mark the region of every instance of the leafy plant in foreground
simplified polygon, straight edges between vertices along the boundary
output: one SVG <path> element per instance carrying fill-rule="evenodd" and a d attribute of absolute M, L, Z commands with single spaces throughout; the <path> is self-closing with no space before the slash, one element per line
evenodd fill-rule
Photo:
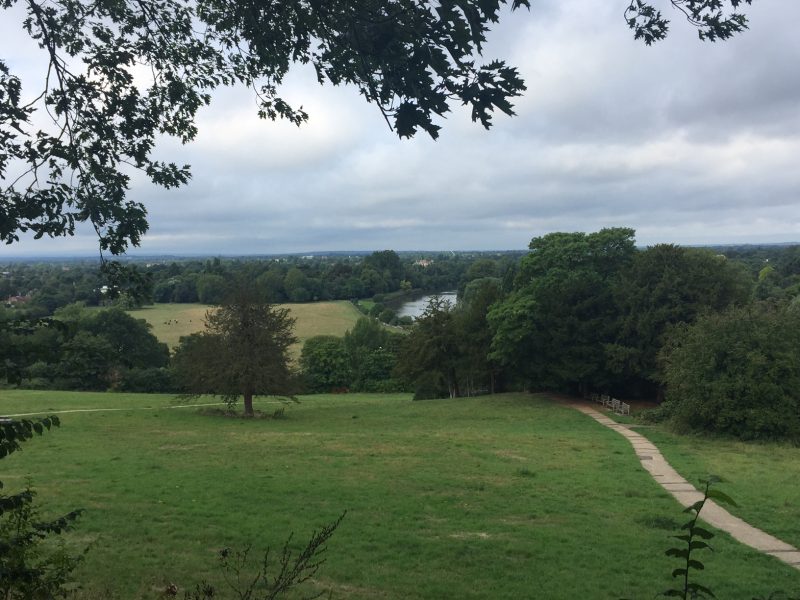
<path fill-rule="evenodd" d="M 62 543 L 54 547 L 49 543 L 53 535 L 59 535 L 70 527 L 83 510 L 76 510 L 54 520 L 41 522 L 38 518 L 38 510 L 34 504 L 34 491 L 28 486 L 24 491 L 9 495 L 0 492 L 0 599 L 18 599 L 65 597 L 69 592 L 70 575 L 80 561 L 82 556 L 71 556 Z M 22 443 L 61 423 L 56 416 L 35 420 L 0 419 L 0 460 L 22 449 Z M 4 487 L 0 481 L 0 490 Z"/>
<path fill-rule="evenodd" d="M 687 532 L 673 537 L 685 543 L 683 547 L 672 547 L 666 551 L 666 555 L 678 558 L 683 561 L 683 566 L 673 570 L 672 574 L 673 578 L 682 578 L 682 587 L 666 590 L 662 595 L 669 597 L 677 597 L 683 600 L 701 598 L 715 598 L 713 592 L 708 588 L 698 583 L 690 581 L 690 574 L 692 570 L 704 570 L 704 564 L 692 556 L 695 551 L 706 549 L 714 551 L 707 541 L 715 537 L 712 532 L 698 525 L 699 515 L 706 503 L 709 499 L 735 506 L 737 505 L 730 496 L 716 489 L 711 489 L 711 485 L 720 481 L 718 477 L 711 475 L 706 479 L 700 479 L 701 483 L 705 486 L 703 498 L 685 509 L 685 513 L 694 513 L 693 517 L 680 528 Z"/>
<path fill-rule="evenodd" d="M 206 582 L 202 582 L 184 593 L 185 600 L 204 600 L 229 597 L 245 600 L 272 600 L 282 597 L 291 590 L 312 579 L 326 560 L 322 556 L 327 549 L 326 544 L 346 515 L 346 511 L 335 520 L 317 531 L 313 531 L 309 541 L 299 553 L 294 554 L 290 548 L 293 533 L 284 543 L 275 569 L 271 568 L 273 564 L 270 547 L 266 549 L 255 573 L 251 569 L 251 545 L 237 552 L 225 547 L 220 551 L 218 557 L 222 574 L 231 595 L 227 596 L 221 594 L 211 585 Z M 165 591 L 165 596 L 172 597 L 177 596 L 177 587 L 169 586 Z M 325 595 L 326 591 L 320 591 L 303 597 L 308 600 L 319 598 Z"/>

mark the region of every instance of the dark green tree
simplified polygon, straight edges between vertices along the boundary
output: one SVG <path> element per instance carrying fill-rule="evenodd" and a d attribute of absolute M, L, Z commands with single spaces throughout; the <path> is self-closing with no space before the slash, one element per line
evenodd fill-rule
<path fill-rule="evenodd" d="M 289 301 L 294 302 L 307 302 L 313 299 L 310 290 L 309 280 L 302 270 L 296 267 L 292 267 L 286 274 L 283 283 L 283 287 L 287 296 Z"/>
<path fill-rule="evenodd" d="M 253 397 L 257 395 L 293 395 L 296 390 L 296 379 L 291 367 L 289 349 L 297 340 L 293 332 L 295 322 L 288 309 L 276 307 L 264 301 L 256 286 L 239 281 L 227 299 L 216 309 L 206 313 L 206 331 L 182 338 L 173 359 L 173 363 L 178 382 L 187 395 L 211 394 L 221 396 L 231 407 L 241 396 L 244 401 L 244 415 L 254 416 Z"/>
<path fill-rule="evenodd" d="M 530 245 L 531 252 L 522 261 L 515 280 L 515 291 L 491 309 L 489 321 L 495 333 L 490 357 L 504 367 L 526 387 L 532 387 L 581 391 L 609 384 L 609 379 L 602 348 L 616 337 L 617 313 L 612 294 L 612 281 L 631 261 L 635 252 L 633 230 L 625 228 L 610 228 L 594 233 L 555 233 L 533 239 Z"/>
<path fill-rule="evenodd" d="M 412 382 L 415 388 L 415 399 L 427 398 L 448 395 L 452 398 L 461 396 L 459 367 L 463 358 L 462 349 L 454 308 L 450 302 L 434 295 L 421 315 L 417 318 L 413 327 L 403 343 L 396 368 L 398 375 Z"/>
<path fill-rule="evenodd" d="M 397 391 L 402 389 L 402 384 L 393 378 L 393 372 L 404 336 L 390 331 L 375 318 L 360 318 L 350 331 L 345 332 L 344 347 L 350 367 L 351 381 L 349 386 L 351 390 L 363 392 Z"/>
<path fill-rule="evenodd" d="M 14 493 L 6 493 L 0 481 L 0 557 L 0 597 L 10 600 L 25 600 L 37 598 L 56 598 L 68 596 L 71 573 L 80 561 L 80 556 L 71 556 L 62 548 L 47 543 L 71 527 L 83 510 L 76 510 L 54 520 L 45 521 L 39 520 L 38 507 L 34 504 L 35 494 L 30 488 Z M 4 459 L 23 448 L 23 443 L 60 424 L 56 415 L 36 420 L 23 420 L 3 419 L 0 423 L 0 459 Z"/>
<path fill-rule="evenodd" d="M 287 300 L 286 293 L 284 287 L 284 279 L 285 275 L 282 269 L 277 265 L 271 267 L 263 273 L 257 277 L 257 284 L 259 288 L 264 295 L 265 299 L 273 303 L 279 303 Z"/>
<path fill-rule="evenodd" d="M 697 29 L 699 38 L 705 41 L 725 40 L 747 28 L 747 17 L 737 10 L 744 4 L 751 4 L 753 0 L 669 0 L 670 5 L 680 11 L 689 23 Z M 665 38 L 668 32 L 670 22 L 657 7 L 659 2 L 649 2 L 645 0 L 631 0 L 625 12 L 625 18 L 629 26 L 635 33 L 635 39 L 642 39 L 648 45 Z M 659 4 L 667 5 L 666 0 Z"/>
<path fill-rule="evenodd" d="M 312 337 L 305 341 L 301 352 L 300 363 L 305 384 L 310 391 L 316 393 L 328 393 L 335 390 L 347 389 L 351 386 L 352 375 L 343 337 L 321 335 Z"/>
<path fill-rule="evenodd" d="M 527 389 L 538 385 L 547 378 L 547 348 L 546 339 L 539 329 L 543 323 L 539 317 L 537 300 L 527 289 L 512 292 L 501 301 L 492 306 L 487 315 L 487 321 L 492 332 L 491 350 L 488 356 L 489 360 L 500 366 L 518 386 Z"/>
<path fill-rule="evenodd" d="M 65 386 L 73 389 L 94 390 L 100 391 L 108 389 L 112 383 L 113 353 L 113 347 L 104 337 L 84 331 L 79 331 L 70 339 L 63 344 L 61 357 L 56 369 L 60 380 L 64 382 Z"/>
<path fill-rule="evenodd" d="M 629 388 L 641 394 L 652 395 L 659 377 L 656 357 L 670 328 L 680 323 L 691 323 L 703 312 L 720 311 L 731 305 L 744 304 L 750 300 L 752 285 L 750 277 L 741 266 L 710 250 L 681 247 L 663 244 L 636 253 L 629 267 L 620 272 L 614 286 L 614 297 L 620 313 L 620 324 L 617 340 L 604 346 L 610 369 L 624 378 Z"/>
<path fill-rule="evenodd" d="M 679 428 L 728 434 L 744 439 L 781 439 L 800 443 L 800 311 L 763 303 L 747 307 L 733 307 L 721 313 L 710 313 L 697 319 L 694 324 L 681 326 L 675 330 L 662 354 L 667 395 L 663 410 Z"/>
<path fill-rule="evenodd" d="M 113 308 L 90 312 L 82 327 L 86 331 L 106 340 L 112 349 L 109 358 L 113 364 L 128 368 L 158 368 L 167 366 L 169 359 L 169 350 L 166 344 L 158 341 L 151 331 L 151 325 L 143 319 L 138 319 L 118 308 Z"/>
<path fill-rule="evenodd" d="M 100 272 L 104 279 L 106 287 L 106 295 L 109 300 L 114 300 L 122 296 L 126 299 L 128 305 L 123 308 L 135 308 L 153 302 L 154 286 L 151 272 L 142 271 L 136 264 L 128 264 L 124 265 L 116 261 L 101 261 Z"/>
<path fill-rule="evenodd" d="M 312 64 L 321 83 L 352 84 L 379 110 L 400 137 L 412 136 L 420 129 L 437 138 L 436 118 L 446 114 L 452 101 L 469 105 L 473 119 L 489 127 L 494 109 L 513 115 L 511 100 L 525 88 L 515 69 L 499 61 L 477 63 L 489 24 L 497 20 L 503 0 L 443 4 L 405 0 L 341 0 L 265 3 L 212 0 L 97 3 L 77 0 L 29 1 L 20 27 L 40 45 L 49 67 L 40 84 L 21 81 L 8 64 L 0 61 L 0 116 L 2 124 L 0 174 L 5 181 L 0 206 L 0 239 L 11 242 L 27 229 L 37 236 L 71 235 L 76 223 L 88 221 L 98 230 L 101 248 L 118 254 L 131 244 L 137 245 L 148 226 L 144 205 L 126 198 L 131 178 L 127 166 L 141 170 L 154 183 L 168 187 L 185 184 L 190 178 L 189 166 L 159 161 L 152 154 L 157 137 L 166 134 L 188 143 L 197 133 L 195 117 L 199 108 L 210 103 L 212 90 L 238 83 L 256 89 L 260 118 L 283 118 L 300 125 L 309 115 L 283 100 L 278 88 L 294 64 Z M 39 129 L 36 111 L 47 110 L 55 127 Z M 152 76 L 144 85 L 133 77 L 134 68 L 141 66 Z M 19 177 L 9 178 L 9 168 L 22 162 L 27 168 Z M 527 6 L 528 0 L 511 0 L 512 7 Z M 0 5 L 5 10 L 19 4 L 13 0 Z M 24 93 L 37 99 L 27 104 Z"/>
<path fill-rule="evenodd" d="M 225 279 L 222 275 L 214 273 L 207 273 L 199 276 L 196 281 L 196 286 L 199 303 L 207 304 L 215 305 L 220 303 L 224 298 L 227 292 L 227 283 Z"/>
<path fill-rule="evenodd" d="M 360 276 L 360 286 L 366 295 L 375 295 L 388 291 L 387 283 L 382 274 L 373 268 L 366 265 L 362 270 Z"/>
<path fill-rule="evenodd" d="M 489 25 L 497 21 L 502 7 L 529 7 L 529 0 L 465 0 L 442 2 L 411 0 L 290 0 L 271 2 L 212 0 L 162 0 L 91 2 L 84 0 L 7 0 L 0 5 L 41 48 L 46 66 L 39 81 L 22 81 L 11 65 L 0 60 L 0 177 L 5 182 L 0 193 L 0 240 L 13 243 L 24 230 L 38 237 L 72 235 L 77 223 L 88 222 L 98 231 L 101 249 L 117 254 L 138 243 L 148 227 L 145 205 L 127 198 L 133 168 L 159 186 L 176 187 L 190 180 L 189 166 L 158 160 L 154 155 L 155 141 L 166 134 L 187 143 L 197 135 L 196 112 L 211 101 L 213 89 L 238 83 L 256 90 L 259 117 L 301 123 L 308 119 L 304 109 L 291 106 L 280 94 L 279 87 L 294 64 L 312 64 L 320 83 L 353 84 L 367 101 L 376 105 L 391 128 L 403 138 L 422 130 L 437 138 L 438 120 L 449 112 L 451 102 L 467 105 L 474 120 L 489 128 L 495 110 L 513 114 L 511 101 L 526 89 L 516 70 L 499 60 L 479 63 Z M 708 40 L 725 39 L 745 28 L 747 19 L 735 9 L 751 0 L 670 0 Z M 650 2 L 632 0 L 624 16 L 637 37 L 649 44 L 666 36 L 668 22 Z M 150 76 L 145 82 L 133 75 L 136 68 Z"/>
<path fill-rule="evenodd" d="M 372 269 L 379 275 L 383 282 L 381 290 L 375 289 L 379 291 L 394 290 L 399 288 L 400 282 L 403 276 L 403 268 L 398 254 L 392 250 L 375 251 L 364 259 L 364 265 L 365 269 Z"/>
<path fill-rule="evenodd" d="M 490 357 L 493 332 L 486 318 L 491 307 L 502 298 L 501 281 L 495 276 L 471 280 L 467 285 L 457 308 L 456 323 L 461 341 L 461 353 L 463 357 L 465 385 L 468 394 L 477 389 L 484 388 L 494 394 L 496 387 L 496 379 L 499 372 L 498 366 Z"/>

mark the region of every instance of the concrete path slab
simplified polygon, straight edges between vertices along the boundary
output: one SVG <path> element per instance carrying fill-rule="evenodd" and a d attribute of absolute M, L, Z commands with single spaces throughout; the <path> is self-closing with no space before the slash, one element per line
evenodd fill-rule
<path fill-rule="evenodd" d="M 585 414 L 627 438 L 632 445 L 644 469 L 685 508 L 703 498 L 703 494 L 673 469 L 654 444 L 638 432 L 623 424 L 617 422 L 592 407 L 580 402 L 563 400 L 562 403 Z M 731 514 L 712 500 L 708 500 L 701 513 L 701 519 L 720 530 L 727 532 L 736 540 L 757 550 L 774 557 L 800 570 L 800 550 L 789 544 L 765 532 L 750 525 L 741 519 Z"/>

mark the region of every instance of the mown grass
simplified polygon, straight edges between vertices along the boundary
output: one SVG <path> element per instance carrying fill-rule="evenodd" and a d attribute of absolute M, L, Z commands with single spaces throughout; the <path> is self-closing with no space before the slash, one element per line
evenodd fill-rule
<path fill-rule="evenodd" d="M 121 599 L 149 595 L 167 582 L 191 583 L 205 577 L 217 580 L 213 552 L 223 546 L 278 545 L 293 530 L 298 540 L 347 509 L 349 514 L 329 544 L 328 560 L 314 585 L 331 587 L 338 598 L 650 598 L 668 587 L 674 562 L 663 555 L 675 525 L 685 518 L 676 502 L 644 472 L 626 440 L 581 414 L 540 397 L 521 394 L 413 403 L 407 395 L 304 396 L 301 404 L 288 406 L 284 420 L 244 420 L 200 415 L 195 409 L 166 409 L 174 401 L 168 396 L 1 391 L 0 408 L 5 413 L 108 406 L 125 410 L 63 414 L 63 428 L 29 444 L 25 451 L 2 461 L 0 479 L 16 489 L 30 473 L 50 513 L 84 505 L 88 510 L 70 542 L 93 543 L 80 577 L 92 591 L 114 590 Z M 719 533 L 701 579 L 723 598 L 748 598 L 777 589 L 800 590 L 800 572 L 752 551 Z M 277 401 L 265 399 L 259 407 L 271 413 Z"/>
<path fill-rule="evenodd" d="M 362 315 L 349 301 L 336 301 L 299 304 L 286 304 L 281 306 L 290 309 L 292 316 L 297 319 L 295 333 L 299 340 L 292 352 L 298 356 L 302 345 L 308 338 L 318 335 L 344 335 Z M 157 304 L 128 312 L 135 317 L 144 319 L 152 325 L 152 332 L 161 341 L 173 348 L 178 344 L 180 337 L 201 331 L 204 327 L 204 318 L 207 311 L 213 307 L 201 304 Z"/>

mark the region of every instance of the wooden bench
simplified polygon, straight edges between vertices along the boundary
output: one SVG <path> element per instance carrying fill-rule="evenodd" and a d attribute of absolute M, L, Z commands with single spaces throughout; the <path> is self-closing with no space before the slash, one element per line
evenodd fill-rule
<path fill-rule="evenodd" d="M 592 401 L 602 405 L 610 409 L 614 412 L 621 415 L 630 415 L 630 405 L 617 399 L 611 397 L 610 395 L 606 394 L 591 393 L 589 397 Z"/>

